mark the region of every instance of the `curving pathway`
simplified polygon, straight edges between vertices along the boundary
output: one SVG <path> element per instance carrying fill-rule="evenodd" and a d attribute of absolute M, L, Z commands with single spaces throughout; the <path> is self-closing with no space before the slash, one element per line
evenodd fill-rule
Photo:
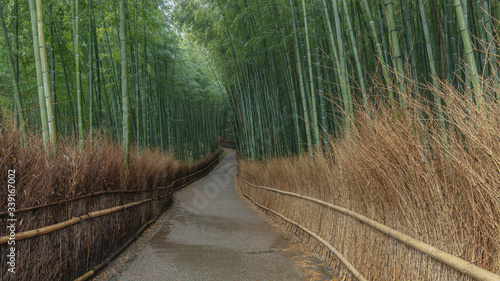
<path fill-rule="evenodd" d="M 204 179 L 177 192 L 174 205 L 162 217 L 138 248 L 133 250 L 133 254 L 128 253 L 125 264 L 110 266 L 114 272 L 112 280 L 228 280 L 337 280 L 326 264 L 315 257 L 299 242 L 275 227 L 271 226 L 266 219 L 254 211 L 236 195 L 234 184 L 234 173 L 236 166 L 235 151 L 226 150 L 227 154 L 216 169 Z"/>

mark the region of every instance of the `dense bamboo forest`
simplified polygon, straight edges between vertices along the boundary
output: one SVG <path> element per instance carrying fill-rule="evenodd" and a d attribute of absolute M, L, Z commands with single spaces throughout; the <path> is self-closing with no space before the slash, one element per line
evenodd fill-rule
<path fill-rule="evenodd" d="M 443 130 L 450 126 L 445 111 L 446 104 L 441 94 L 442 81 L 456 88 L 478 107 L 499 98 L 494 90 L 483 89 L 483 82 L 489 85 L 498 83 L 497 44 L 500 14 L 499 1 L 387 0 L 360 0 L 218 1 L 202 0 L 198 1 L 178 0 L 175 10 L 175 19 L 194 35 L 197 41 L 210 50 L 215 62 L 224 75 L 225 86 L 237 120 L 236 132 L 241 153 L 250 158 L 266 158 L 300 153 L 304 151 L 322 150 L 329 142 L 329 134 L 338 139 L 354 131 L 357 110 L 361 109 L 368 114 L 375 109 L 373 105 L 382 101 L 393 108 L 395 116 L 408 109 L 407 99 L 415 99 L 432 108 L 433 115 L 423 115 L 422 119 L 438 120 Z"/>
<path fill-rule="evenodd" d="M 500 273 L 500 45 L 500 0 L 41 0 L 0 0 L 0 177 L 16 176 L 19 187 L 20 231 L 30 232 L 52 224 L 60 214 L 71 223 L 97 211 L 115 215 L 95 221 L 100 231 L 98 240 L 87 222 L 48 235 L 49 239 L 33 236 L 18 247 L 25 257 L 19 263 L 26 280 L 40 280 L 39 275 L 78 277 L 106 264 L 102 262 L 171 206 L 176 191 L 210 173 L 219 163 L 222 144 L 236 146 L 221 161 L 238 168 L 227 183 L 283 227 L 309 244 L 338 274 L 340 280 L 402 280 L 473 280 L 476 269 L 480 280 L 497 280 Z M 0 247 L 7 247 L 8 234 L 1 232 Z M 40 220 L 33 220 L 33 212 L 44 207 Z M 213 184 L 212 197 L 217 197 L 222 189 Z M 2 199 L 0 209 L 5 216 L 8 202 Z M 85 232 L 86 243 L 79 240 L 77 231 Z M 407 241 L 421 245 L 409 249 Z M 55 271 L 48 267 L 63 264 Z M 220 174 L 235 172 L 228 168 Z M 6 188 L 0 194 L 10 196 Z"/>
<path fill-rule="evenodd" d="M 211 60 L 205 56 L 203 48 L 183 38 L 181 33 L 173 27 L 170 15 L 172 6 L 162 1 L 112 1 L 102 0 L 43 1 L 31 0 L 27 1 L 3 1 L 0 13 L 0 21 L 2 32 L 0 70 L 0 111 L 5 118 L 13 118 L 22 132 L 21 141 L 26 141 L 26 131 L 38 132 L 43 139 L 44 149 L 56 153 L 58 138 L 71 138 L 78 142 L 82 152 L 85 138 L 100 137 L 104 134 L 122 143 L 127 152 L 132 144 L 139 147 L 159 147 L 185 160 L 195 160 L 211 152 L 210 144 L 216 137 L 226 133 L 230 125 L 229 106 L 217 69 L 213 67 Z"/>

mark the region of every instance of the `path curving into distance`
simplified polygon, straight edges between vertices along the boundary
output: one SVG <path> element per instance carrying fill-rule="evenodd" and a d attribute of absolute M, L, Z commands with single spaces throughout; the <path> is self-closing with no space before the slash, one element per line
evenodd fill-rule
<path fill-rule="evenodd" d="M 337 280 L 326 264 L 311 254 L 304 245 L 284 232 L 269 224 L 267 220 L 253 210 L 236 194 L 234 184 L 234 173 L 237 164 L 234 150 L 226 150 L 226 155 L 219 165 L 206 178 L 177 192 L 174 205 L 165 213 L 149 233 L 145 234 L 140 246 L 132 245 L 133 250 L 124 253 L 125 257 L 118 258 L 107 270 L 115 273 L 105 273 L 111 278 L 103 278 L 102 273 L 98 280 L 152 280 L 280 280 Z M 120 259 L 125 261 L 118 265 Z"/>

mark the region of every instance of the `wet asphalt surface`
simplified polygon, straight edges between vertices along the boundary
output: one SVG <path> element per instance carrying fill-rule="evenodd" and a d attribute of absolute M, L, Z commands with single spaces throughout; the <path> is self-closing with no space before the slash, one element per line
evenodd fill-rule
<path fill-rule="evenodd" d="M 234 184 L 234 172 L 236 168 L 235 152 L 228 150 L 226 156 L 212 173 L 202 180 L 177 192 L 174 204 L 159 221 L 152 232 L 145 239 L 123 264 L 112 266 L 115 273 L 109 280 L 227 280 L 337 280 L 326 264 L 317 258 L 300 242 L 269 223 L 264 217 L 253 210 L 236 194 Z"/>

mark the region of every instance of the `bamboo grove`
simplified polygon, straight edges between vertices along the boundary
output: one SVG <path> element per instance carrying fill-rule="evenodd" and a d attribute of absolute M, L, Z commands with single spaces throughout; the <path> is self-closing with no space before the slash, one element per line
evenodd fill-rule
<path fill-rule="evenodd" d="M 24 1 L 2 0 L 0 4 L 0 26 L 1 30 L 0 61 L 0 118 L 13 118 L 22 134 L 21 141 L 25 138 L 26 130 L 38 131 L 43 139 L 44 149 L 52 154 L 57 154 L 58 135 L 78 141 L 81 151 L 85 150 L 84 139 L 108 136 L 121 142 L 127 156 L 131 145 L 142 147 L 159 147 L 185 160 L 196 160 L 212 151 L 211 144 L 217 136 L 223 136 L 231 125 L 228 121 L 230 106 L 224 97 L 225 90 L 217 80 L 219 76 L 211 61 L 203 55 L 203 48 L 187 42 L 173 26 L 169 15 L 172 7 L 162 1 L 128 0 L 87 0 L 53 1 L 31 0 Z"/>
<path fill-rule="evenodd" d="M 294 154 L 322 149 L 329 141 L 328 134 L 337 137 L 348 136 L 356 122 L 355 111 L 362 110 L 367 114 L 376 108 L 372 105 L 375 100 L 381 99 L 392 108 L 397 119 L 399 111 L 407 109 L 407 97 L 416 97 L 431 106 L 444 131 L 448 125 L 443 109 L 446 105 L 438 91 L 429 90 L 431 84 L 438 90 L 443 81 L 457 88 L 479 108 L 487 101 L 494 101 L 498 96 L 494 91 L 488 92 L 481 87 L 483 83 L 498 83 L 498 43 L 500 11 L 500 1 L 494 0 L 259 0 L 252 1 L 205 0 L 176 0 L 175 19 L 212 52 L 225 76 L 225 87 L 237 120 L 236 133 L 241 153 L 251 159 Z"/>

